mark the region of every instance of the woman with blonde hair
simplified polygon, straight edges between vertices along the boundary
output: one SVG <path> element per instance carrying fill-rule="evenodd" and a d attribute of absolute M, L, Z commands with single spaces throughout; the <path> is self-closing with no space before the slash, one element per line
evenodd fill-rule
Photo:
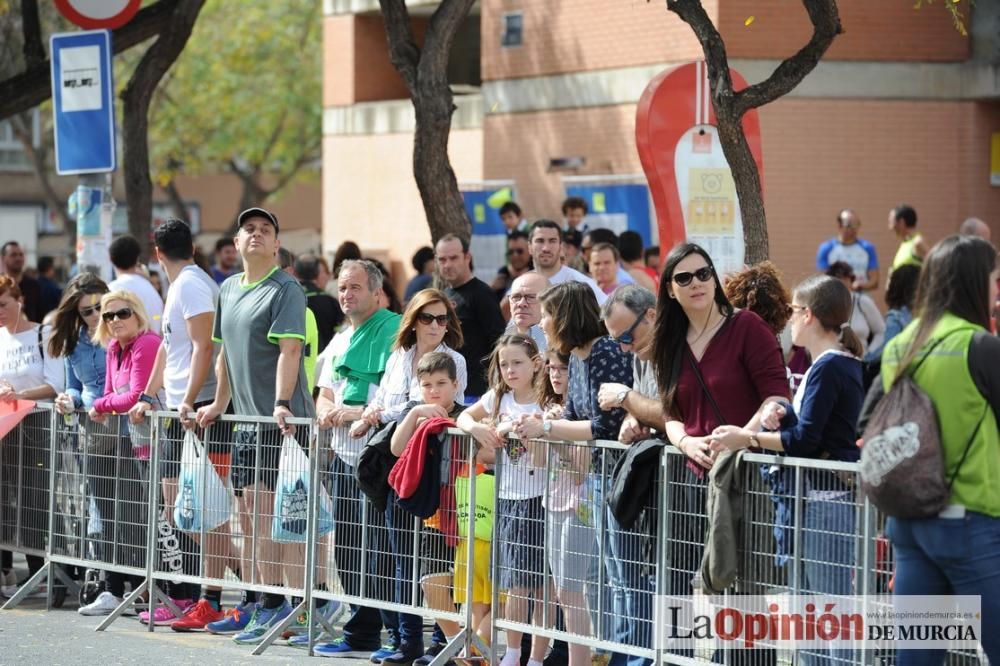
<path fill-rule="evenodd" d="M 142 303 L 134 293 L 121 290 L 105 294 L 101 299 L 101 319 L 93 338 L 106 349 L 106 366 L 104 395 L 94 400 L 88 414 L 93 422 L 104 424 L 111 415 L 123 415 L 140 400 L 154 402 L 155 398 L 143 393 L 154 366 L 161 339 L 150 328 L 149 318 Z M 112 497 L 96 497 L 103 516 L 113 517 L 113 524 L 119 526 L 117 563 L 140 567 L 145 566 L 145 508 L 149 500 L 148 477 L 148 461 L 151 447 L 148 439 L 126 436 L 127 428 L 125 417 L 119 416 L 118 427 L 122 435 L 118 438 L 116 450 L 107 456 L 106 463 L 115 465 L 117 484 Z M 108 615 L 123 601 L 126 576 L 118 572 L 107 572 L 106 588 L 95 601 L 78 609 L 82 615 Z M 184 611 L 184 602 L 176 601 Z"/>

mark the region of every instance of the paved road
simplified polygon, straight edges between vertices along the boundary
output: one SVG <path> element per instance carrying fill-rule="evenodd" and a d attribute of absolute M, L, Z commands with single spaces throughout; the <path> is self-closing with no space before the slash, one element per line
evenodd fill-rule
<path fill-rule="evenodd" d="M 251 656 L 249 647 L 237 645 L 229 638 L 200 633 L 177 633 L 166 627 L 157 629 L 151 633 L 133 617 L 120 618 L 105 632 L 93 631 L 102 618 L 80 616 L 68 600 L 65 609 L 46 611 L 44 599 L 28 599 L 15 610 L 0 611 L 0 666 L 17 665 L 86 665 L 100 666 L 168 663 L 172 666 L 183 664 L 213 665 L 305 662 L 349 666 L 364 666 L 370 653 L 358 653 L 357 658 L 309 659 L 304 651 L 276 644 L 259 657 Z"/>

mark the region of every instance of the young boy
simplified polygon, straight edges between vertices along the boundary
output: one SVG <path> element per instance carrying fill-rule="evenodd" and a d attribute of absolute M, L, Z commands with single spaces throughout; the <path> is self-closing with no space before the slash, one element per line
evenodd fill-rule
<path fill-rule="evenodd" d="M 456 418 L 465 407 L 455 402 L 455 397 L 458 392 L 457 370 L 454 360 L 448 353 L 431 352 L 424 355 L 418 363 L 417 374 L 421 390 L 422 403 L 414 403 L 404 411 L 397 423 L 391 439 L 391 452 L 397 457 L 403 454 L 420 424 L 430 418 Z M 441 530 L 439 513 L 424 521 L 420 534 L 419 561 L 419 574 L 422 590 L 430 608 L 452 612 L 456 608 L 452 596 L 452 567 L 455 560 L 456 548 L 449 544 Z M 419 666 L 427 666 L 446 644 L 438 639 L 413 663 Z M 461 627 L 455 622 L 442 619 L 437 621 L 446 641 L 459 634 Z M 413 534 L 403 524 L 397 533 L 401 539 L 405 533 Z M 404 543 L 400 552 L 413 552 Z M 394 664 L 392 656 L 384 664 Z M 403 512 L 397 508 L 393 518 Z M 446 454 L 446 468 L 451 457 Z M 401 634 L 404 622 L 401 616 Z"/>

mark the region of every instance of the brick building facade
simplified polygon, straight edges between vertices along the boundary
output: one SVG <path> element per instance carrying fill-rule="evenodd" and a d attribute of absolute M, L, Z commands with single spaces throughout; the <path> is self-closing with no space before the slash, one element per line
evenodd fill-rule
<path fill-rule="evenodd" d="M 875 243 L 885 264 L 897 247 L 886 227 L 887 210 L 903 200 L 917 208 L 921 229 L 933 241 L 953 232 L 964 217 L 975 215 L 987 221 L 1000 235 L 1000 187 L 991 185 L 990 139 L 1000 128 L 1000 6 L 979 2 L 966 38 L 957 32 L 940 4 L 915 10 L 909 0 L 839 0 L 844 30 L 817 69 L 792 94 L 760 110 L 771 255 L 793 283 L 812 271 L 816 245 L 835 234 L 838 210 L 853 207 L 863 219 L 862 235 Z M 458 37 L 452 58 L 457 95 L 450 150 L 459 181 L 512 180 L 527 217 L 559 217 L 564 174 L 549 170 L 551 158 L 581 156 L 586 164 L 572 175 L 618 176 L 642 172 L 635 146 L 635 104 L 650 78 L 665 68 L 702 57 L 691 30 L 660 3 L 583 0 L 482 0 Z M 413 117 L 404 87 L 388 60 L 382 23 L 375 0 L 325 0 L 323 239 L 328 251 L 347 238 L 402 263 L 430 236 L 411 173 Z M 732 66 L 752 82 L 764 79 L 780 61 L 809 41 L 810 27 L 802 6 L 794 1 L 702 0 L 726 41 Z M 418 37 L 435 3 L 410 2 Z M 501 36 L 511 24 L 510 16 L 519 16 L 522 45 L 503 46 Z"/>

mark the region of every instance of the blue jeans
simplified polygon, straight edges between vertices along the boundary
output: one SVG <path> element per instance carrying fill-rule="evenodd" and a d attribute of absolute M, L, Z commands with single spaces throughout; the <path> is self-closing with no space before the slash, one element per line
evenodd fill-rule
<path fill-rule="evenodd" d="M 413 601 L 412 586 L 412 578 L 415 574 L 416 561 L 413 556 L 414 542 L 414 516 L 401 508 L 396 504 L 397 495 L 390 491 L 385 512 L 385 520 L 389 533 L 389 541 L 394 563 L 395 584 L 394 589 L 394 599 L 397 603 L 411 605 Z M 407 613 L 398 613 L 398 625 L 399 641 L 404 653 L 423 655 L 423 621 L 421 616 Z"/>
<path fill-rule="evenodd" d="M 605 516 L 608 538 L 608 551 L 605 563 L 609 583 L 613 591 L 613 606 L 615 615 L 613 640 L 617 643 L 630 646 L 646 648 L 652 648 L 652 613 L 653 591 L 644 558 L 643 547 L 644 536 L 632 530 L 622 529 L 608 508 Z M 651 660 L 621 653 L 613 653 L 609 666 L 648 666 Z"/>
<path fill-rule="evenodd" d="M 331 464 L 331 497 L 334 510 L 334 557 L 344 590 L 348 595 L 359 596 L 361 591 L 362 561 L 362 507 L 367 504 L 368 527 L 367 531 L 366 596 L 388 601 L 390 582 L 394 577 L 383 513 L 375 509 L 361 492 L 354 477 L 354 469 L 336 457 Z M 355 650 L 377 650 L 381 644 L 381 630 L 384 623 L 391 638 L 398 638 L 398 620 L 395 613 L 362 606 L 352 606 L 352 616 L 343 627 L 343 638 Z"/>
<path fill-rule="evenodd" d="M 966 512 L 965 518 L 947 519 L 937 518 L 918 520 L 888 519 L 887 532 L 893 546 L 896 564 L 895 595 L 980 595 L 982 608 L 982 646 L 992 664 L 1000 664 L 1000 545 L 1000 519 L 973 512 Z M 898 666 L 943 664 L 947 654 L 942 650 L 897 650 L 896 657 Z"/>
<path fill-rule="evenodd" d="M 855 507 L 852 492 L 846 491 L 834 497 L 819 499 L 810 493 L 804 502 L 803 531 L 801 536 L 804 575 L 803 588 L 804 593 L 828 595 L 851 595 L 853 591 L 853 578 L 855 558 Z M 855 651 L 847 649 L 802 651 L 802 660 L 804 664 L 821 665 L 835 663 L 844 663 L 857 657 Z M 831 658 L 844 661 L 833 662 Z"/>

